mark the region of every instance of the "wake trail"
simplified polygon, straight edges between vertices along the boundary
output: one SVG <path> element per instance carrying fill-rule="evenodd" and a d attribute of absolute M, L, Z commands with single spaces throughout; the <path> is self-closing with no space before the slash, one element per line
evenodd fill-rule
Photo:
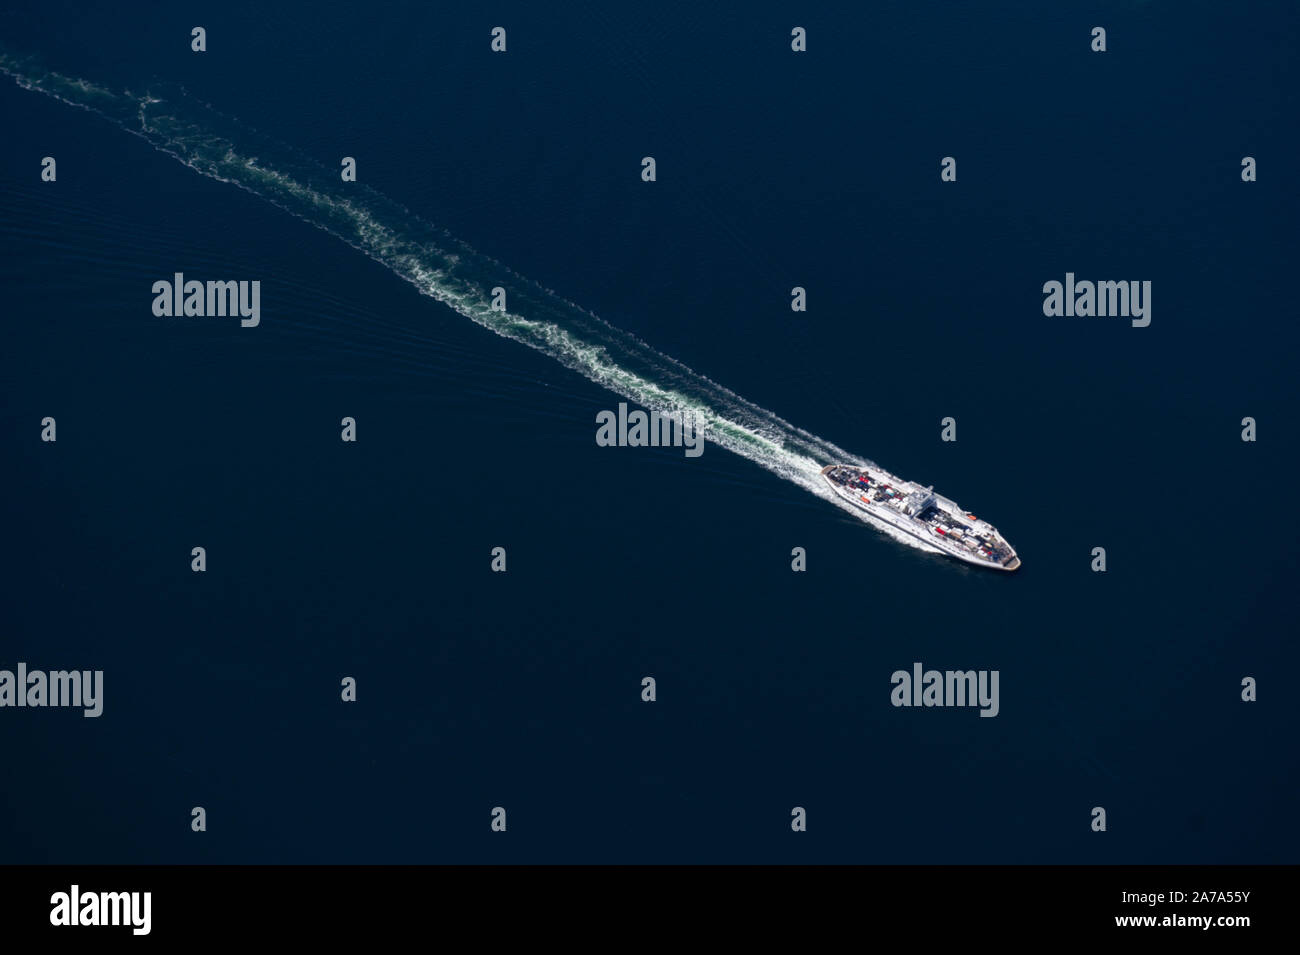
<path fill-rule="evenodd" d="M 418 291 L 493 332 L 537 350 L 640 407 L 691 418 L 705 439 L 749 460 L 865 521 L 862 512 L 837 498 L 822 479 L 819 470 L 826 464 L 872 464 L 756 405 L 551 290 L 521 276 L 366 185 L 352 182 L 341 195 L 339 174 L 250 129 L 172 84 L 154 84 L 143 94 L 115 91 L 43 68 L 35 59 L 0 51 L 0 70 L 22 87 L 100 115 L 206 177 L 237 186 L 340 239 L 415 286 Z M 495 285 L 507 289 L 508 311 L 493 310 L 489 290 Z M 909 537 L 878 528 L 898 541 L 927 550 Z"/>

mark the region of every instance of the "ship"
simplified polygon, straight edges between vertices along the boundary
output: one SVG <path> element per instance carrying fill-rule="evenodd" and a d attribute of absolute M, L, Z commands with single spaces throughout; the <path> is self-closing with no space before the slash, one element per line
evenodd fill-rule
<path fill-rule="evenodd" d="M 920 540 L 929 547 L 963 562 L 1001 571 L 1016 571 L 1022 563 L 1015 550 L 991 524 L 965 511 L 954 502 L 934 492 L 933 486 L 927 487 L 904 481 L 889 473 L 873 466 L 828 465 L 820 472 L 836 495 L 862 511 L 873 521 Z"/>

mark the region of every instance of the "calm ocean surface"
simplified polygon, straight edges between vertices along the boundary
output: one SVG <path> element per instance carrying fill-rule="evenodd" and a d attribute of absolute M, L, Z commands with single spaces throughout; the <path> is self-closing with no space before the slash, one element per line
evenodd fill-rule
<path fill-rule="evenodd" d="M 818 9 L 766 1 L 735 13 L 688 4 L 338 5 L 295 3 L 110 7 L 12 3 L 0 17 L 0 47 L 119 94 L 176 91 L 276 143 L 262 163 L 357 161 L 360 184 L 805 431 L 939 490 L 997 525 L 1025 560 L 1017 575 L 987 573 L 900 545 L 804 489 L 728 450 L 597 448 L 594 416 L 624 399 L 549 357 L 478 326 L 347 244 L 250 192 L 198 174 L 101 116 L 0 80 L 0 256 L 5 338 L 0 354 L 1 667 L 103 669 L 104 716 L 50 709 L 0 710 L 0 862 L 1297 862 L 1296 535 L 1289 506 L 1296 468 L 1296 62 L 1296 11 L 1265 4 L 1130 3 L 885 4 Z M 928 668 L 1000 670 L 1000 713 L 891 707 L 889 675 L 918 661 Z M 194 279 L 260 279 L 262 323 L 154 317 L 150 285 L 179 271 Z M 1152 323 L 1043 317 L 1041 287 L 1065 276 L 1152 281 Z M 958 183 L 939 183 L 939 158 L 957 157 Z M 508 573 L 487 571 L 492 547 L 508 548 Z M 508 834 L 489 832 L 491 807 L 508 809 Z M 1108 29 L 1108 53 L 1088 51 L 1090 28 Z M 790 53 L 792 26 L 808 28 L 809 52 Z M 790 832 L 790 807 L 808 808 L 808 832 Z M 39 181 L 41 157 L 57 157 L 58 183 Z M 1259 182 L 1240 182 L 1244 155 L 1258 157 Z M 338 440 L 343 415 L 358 420 L 356 445 Z M 190 807 L 206 807 L 208 832 L 190 832 Z M 189 572 L 193 546 L 207 547 L 208 572 Z M 342 677 L 358 679 L 358 702 L 339 702 Z M 1108 832 L 1089 831 L 1091 807 L 1107 808 Z M 39 442 L 44 416 L 58 419 L 58 443 Z M 508 53 L 488 50 L 495 25 L 508 29 Z M 1259 702 L 1240 701 L 1242 677 L 1259 680 Z M 958 419 L 958 442 L 939 441 L 942 417 Z M 207 28 L 208 52 L 190 52 L 192 26 Z M 808 550 L 808 573 L 790 572 L 792 547 Z M 1092 547 L 1107 548 L 1107 573 L 1089 571 Z M 656 157 L 658 182 L 640 181 L 641 157 Z M 794 285 L 808 289 L 808 312 L 789 310 Z M 654 705 L 639 701 L 644 675 L 659 681 Z M 1245 415 L 1258 420 L 1258 442 L 1239 440 Z"/>

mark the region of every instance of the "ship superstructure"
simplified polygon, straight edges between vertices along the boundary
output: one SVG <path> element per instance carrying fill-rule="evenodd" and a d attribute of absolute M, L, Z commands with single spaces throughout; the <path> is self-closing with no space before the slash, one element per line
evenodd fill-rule
<path fill-rule="evenodd" d="M 830 465 L 820 472 L 836 494 L 866 513 L 872 520 L 906 534 L 947 555 L 968 563 L 999 570 L 1014 571 L 1022 564 L 1014 549 L 992 525 L 965 511 L 954 502 L 934 492 L 933 487 L 924 487 L 901 479 L 874 466 Z"/>

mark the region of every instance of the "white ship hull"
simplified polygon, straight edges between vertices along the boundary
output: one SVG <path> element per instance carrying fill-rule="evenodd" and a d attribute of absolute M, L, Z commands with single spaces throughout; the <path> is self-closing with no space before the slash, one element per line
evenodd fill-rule
<path fill-rule="evenodd" d="M 821 472 L 836 495 L 862 511 L 874 522 L 919 540 L 929 548 L 966 563 L 991 569 L 1013 571 L 1022 564 L 1015 551 L 991 525 L 962 510 L 955 502 L 933 493 L 932 489 L 904 481 L 878 468 L 830 465 Z"/>

